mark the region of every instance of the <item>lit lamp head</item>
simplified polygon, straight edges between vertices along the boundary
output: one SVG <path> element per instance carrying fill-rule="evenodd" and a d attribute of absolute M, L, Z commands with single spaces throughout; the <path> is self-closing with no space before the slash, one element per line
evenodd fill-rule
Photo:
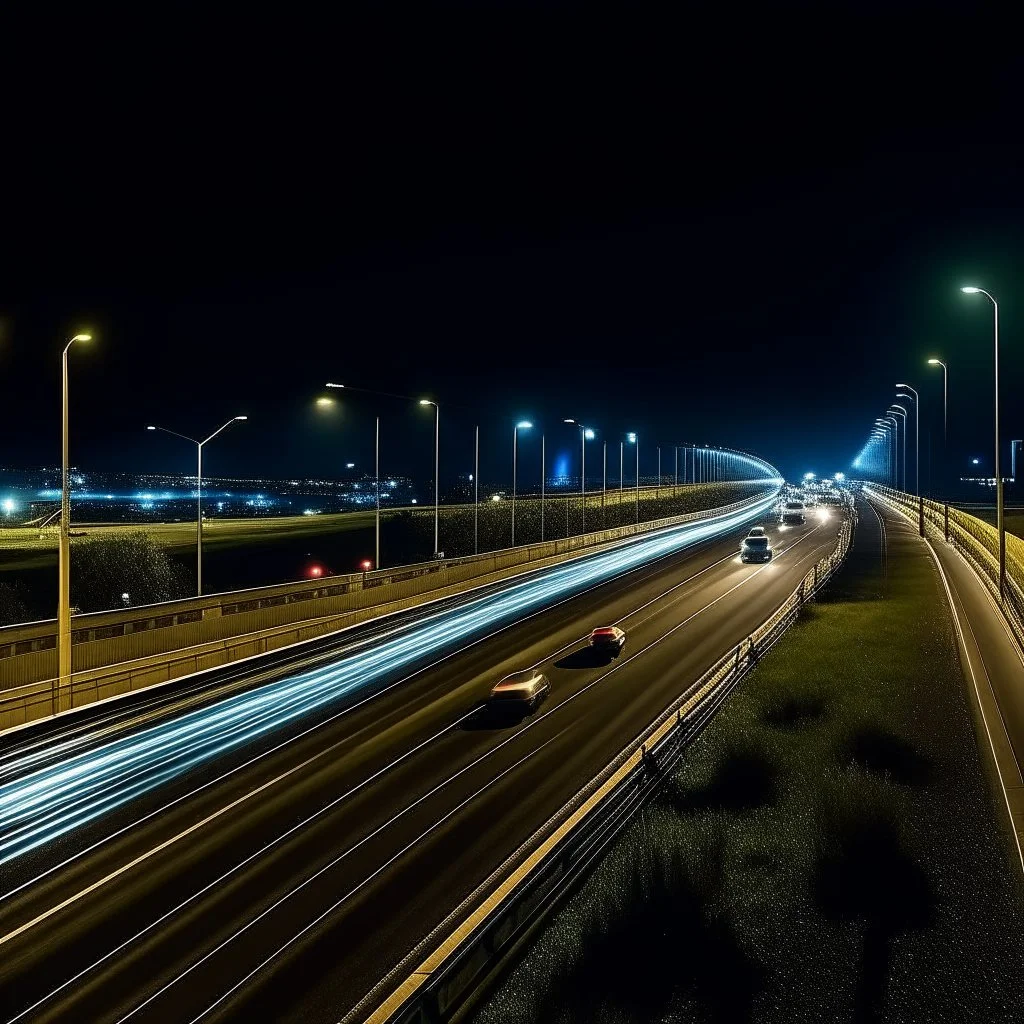
<path fill-rule="evenodd" d="M 926 362 L 930 365 L 941 365 L 941 361 L 936 358 L 929 358 Z"/>
<path fill-rule="evenodd" d="M 595 432 L 591 429 L 585 429 L 584 435 L 585 439 L 593 440 L 595 436 Z"/>
<path fill-rule="evenodd" d="M 627 439 L 629 443 L 636 443 L 637 439 L 637 436 L 635 432 L 631 432 L 627 434 Z"/>
<path fill-rule="evenodd" d="M 966 294 L 975 294 L 980 293 L 981 289 L 975 286 L 963 286 L 961 289 L 962 292 Z"/>
<path fill-rule="evenodd" d="M 526 421 L 525 420 L 517 423 L 516 425 L 516 429 L 529 429 L 533 426 L 532 422 Z"/>
<path fill-rule="evenodd" d="M 334 399 L 328 396 L 323 396 L 316 399 L 316 405 L 321 408 L 332 408 L 336 403 Z"/>
<path fill-rule="evenodd" d="M 234 417 L 235 422 L 236 421 L 247 421 L 248 418 L 247 415 L 240 415 Z"/>
<path fill-rule="evenodd" d="M 79 333 L 72 337 L 71 342 L 88 342 L 92 340 L 91 334 L 87 333 Z"/>

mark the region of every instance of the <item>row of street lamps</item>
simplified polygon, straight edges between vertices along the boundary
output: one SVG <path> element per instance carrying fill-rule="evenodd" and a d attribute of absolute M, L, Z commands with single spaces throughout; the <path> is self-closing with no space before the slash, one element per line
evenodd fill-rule
<path fill-rule="evenodd" d="M 79 332 L 69 340 L 62 353 L 62 461 L 59 551 L 58 637 L 59 695 L 70 685 L 71 666 L 70 562 L 70 497 L 68 379 L 68 354 L 74 344 L 92 341 L 91 335 Z M 203 523 L 202 498 L 203 449 L 211 441 L 234 424 L 248 420 L 247 415 L 235 415 L 202 440 L 156 424 L 147 425 L 147 430 L 171 435 L 194 444 L 197 452 L 196 495 L 197 524 L 196 537 L 197 595 L 202 596 Z M 412 401 L 434 409 L 434 555 L 439 558 L 439 405 L 436 401 L 328 382 L 327 389 L 341 389 Z M 380 418 L 377 414 L 375 421 L 375 473 L 376 499 L 374 568 L 380 568 Z M 567 417 L 563 423 L 579 426 L 581 441 L 581 496 L 583 500 L 582 523 L 585 532 L 586 492 L 586 441 L 595 439 L 595 430 Z M 636 432 L 629 432 L 620 443 L 619 491 L 623 490 L 624 443 L 634 444 L 636 453 L 636 521 L 639 522 L 640 478 L 639 471 L 639 439 Z M 474 553 L 479 551 L 479 429 L 477 425 L 474 436 Z M 517 492 L 518 438 L 520 430 L 533 429 L 533 423 L 524 420 L 516 423 L 513 432 L 512 544 L 515 545 L 515 505 Z M 701 476 L 716 477 L 719 466 L 724 467 L 725 451 L 708 449 L 700 456 Z M 541 540 L 544 536 L 546 458 L 546 440 L 541 435 Z M 607 442 L 603 444 L 602 504 L 607 490 Z M 695 483 L 698 475 L 698 448 L 693 448 L 693 478 Z M 679 446 L 675 446 L 675 485 L 679 483 Z M 334 405 L 333 398 L 323 397 L 316 401 L 321 406 Z M 566 496 L 566 519 L 568 532 L 569 500 Z M 659 446 L 658 459 L 660 481 L 661 455 Z M 684 483 L 686 471 L 684 446 Z"/>
<path fill-rule="evenodd" d="M 991 293 L 977 286 L 963 286 L 960 291 L 966 294 L 982 294 L 991 302 L 993 313 L 994 373 L 994 473 L 996 485 L 999 579 L 1000 600 L 1005 598 L 1005 559 L 1004 484 L 1001 469 L 999 395 L 999 317 L 997 301 Z M 883 447 L 886 472 L 894 482 L 898 482 L 899 458 L 899 421 L 895 418 L 901 415 L 903 423 L 903 489 L 906 490 L 906 445 L 907 411 L 903 406 L 894 404 L 887 409 L 886 415 L 876 420 L 867 444 L 855 463 L 872 459 L 879 447 Z M 897 397 L 909 398 L 914 402 L 915 424 L 915 494 L 920 498 L 919 451 L 920 402 L 918 392 L 907 384 L 896 384 L 897 389 L 906 389 L 906 393 L 897 391 Z M 943 367 L 943 392 L 944 456 L 948 449 L 948 365 L 942 360 L 934 357 L 927 360 L 928 365 Z M 893 451 L 890 462 L 890 441 Z"/>

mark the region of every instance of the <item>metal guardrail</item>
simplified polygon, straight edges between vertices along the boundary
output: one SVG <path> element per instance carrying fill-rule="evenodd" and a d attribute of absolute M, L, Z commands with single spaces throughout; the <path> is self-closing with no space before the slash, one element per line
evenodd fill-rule
<path fill-rule="evenodd" d="M 929 528 L 948 542 L 961 554 L 989 590 L 998 605 L 1002 605 L 1005 617 L 1019 644 L 1024 648 L 1024 540 L 1011 534 L 1006 534 L 1006 575 L 1005 600 L 1000 603 L 998 561 L 998 532 L 994 526 L 956 507 L 873 483 L 864 485 L 864 490 L 894 510 L 904 515 L 920 528 L 922 535 Z"/>
<path fill-rule="evenodd" d="M 539 925 L 558 899 L 589 867 L 621 829 L 630 816 L 658 786 L 686 748 L 745 675 L 774 644 L 846 558 L 857 516 L 851 502 L 833 551 L 814 565 L 790 596 L 760 627 L 712 666 L 601 772 L 542 826 L 344 1017 L 344 1024 L 440 1024 L 456 1019 L 481 989 Z"/>
<path fill-rule="evenodd" d="M 280 662 L 279 649 L 301 645 L 331 643 L 331 635 L 395 616 L 406 616 L 427 605 L 435 609 L 461 598 L 469 590 L 502 585 L 510 575 L 542 570 L 546 566 L 622 543 L 639 533 L 635 527 L 616 529 L 627 534 L 609 539 L 603 531 L 598 544 L 590 543 L 594 536 L 575 539 L 588 542 L 526 562 L 518 561 L 480 573 L 479 568 L 466 578 L 447 575 L 422 592 L 408 585 L 379 592 L 389 599 L 352 608 L 337 598 L 296 609 L 284 608 L 287 618 L 267 627 L 265 613 L 255 611 L 226 622 L 216 616 L 205 623 L 202 634 L 195 625 L 176 630 L 167 640 L 180 639 L 177 646 L 170 645 L 142 657 L 116 657 L 129 638 L 108 640 L 90 645 L 95 668 L 82 668 L 77 661 L 71 688 L 59 694 L 54 678 L 46 676 L 0 689 L 0 731 L 45 718 L 59 710 L 84 707 L 97 700 L 144 689 L 201 671 L 222 669 L 244 658 Z M 639 534 L 679 526 L 679 521 L 705 521 L 761 503 L 773 492 L 768 492 L 716 509 L 640 525 Z M 0 681 L 4 678 L 5 665 L 0 661 Z"/>
<path fill-rule="evenodd" d="M 606 543 L 732 511 L 767 494 L 772 488 L 721 507 L 545 542 L 457 558 L 435 560 L 400 567 L 271 586 L 124 609 L 75 615 L 72 622 L 73 671 L 77 673 L 215 641 L 223 641 L 258 630 L 378 605 L 443 588 L 550 557 L 583 551 Z M 56 620 L 43 621 L 0 628 L 0 688 L 49 680 L 56 672 Z"/>

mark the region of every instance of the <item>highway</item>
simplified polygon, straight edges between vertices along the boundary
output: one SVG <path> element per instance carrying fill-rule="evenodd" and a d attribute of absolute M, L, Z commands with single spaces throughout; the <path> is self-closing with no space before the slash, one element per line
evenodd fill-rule
<path fill-rule="evenodd" d="M 784 532 L 771 526 L 777 557 L 769 565 L 740 565 L 736 552 L 747 523 L 685 549 L 661 535 L 618 549 L 615 562 L 587 577 L 594 560 L 551 569 L 525 590 L 492 595 L 486 624 L 473 602 L 360 645 L 329 665 L 217 696 L 184 694 L 121 714 L 111 705 L 44 742 L 29 734 L 0 750 L 0 859 L 5 877 L 0 902 L 0 982 L 5 1020 L 184 1021 L 254 1018 L 335 1021 L 711 663 L 763 621 L 835 542 L 841 513 L 831 508 L 827 517 Z M 547 702 L 522 722 L 500 725 L 480 716 L 481 704 L 497 677 L 536 664 L 553 682 Z M 591 658 L 584 641 L 592 626 L 615 623 L 629 634 L 625 651 L 614 661 Z"/>

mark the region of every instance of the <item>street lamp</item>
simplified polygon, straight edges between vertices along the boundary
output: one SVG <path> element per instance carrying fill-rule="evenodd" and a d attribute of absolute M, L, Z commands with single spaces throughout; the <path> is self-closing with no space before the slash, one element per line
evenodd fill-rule
<path fill-rule="evenodd" d="M 432 406 L 435 410 L 435 520 L 434 553 L 435 559 L 439 553 L 439 407 L 436 402 L 426 399 L 420 399 L 418 403 L 422 406 Z"/>
<path fill-rule="evenodd" d="M 513 488 L 511 512 L 512 533 L 511 546 L 515 547 L 515 508 L 517 484 L 517 448 L 518 430 L 532 428 L 532 423 L 528 421 L 520 421 L 514 426 L 513 435 Z"/>
<path fill-rule="evenodd" d="M 908 411 L 902 406 L 894 402 L 887 411 L 888 414 L 902 417 L 903 425 L 903 482 L 902 489 L 906 492 L 906 448 Z"/>
<path fill-rule="evenodd" d="M 974 286 L 961 287 L 962 292 L 968 294 L 984 294 L 993 305 L 994 349 L 994 388 L 995 452 L 994 464 L 997 492 L 997 527 L 999 539 L 999 579 L 1000 601 L 1005 599 L 1005 535 L 1004 512 L 1004 491 L 1000 464 L 999 411 L 999 337 L 998 304 L 994 297 L 984 289 Z"/>
<path fill-rule="evenodd" d="M 915 494 L 920 498 L 920 467 L 919 463 L 920 445 L 919 427 L 920 423 L 919 415 L 920 411 L 920 405 L 918 392 L 908 384 L 897 384 L 897 388 L 905 388 L 906 392 L 897 392 L 897 397 L 911 398 L 915 403 Z"/>
<path fill-rule="evenodd" d="M 594 430 L 586 427 L 581 423 L 571 418 L 565 418 L 563 422 L 569 424 L 574 424 L 579 426 L 581 434 L 581 499 L 582 503 L 581 522 L 581 533 L 585 533 L 585 508 L 586 502 L 585 479 L 585 444 L 586 440 L 592 440 L 595 436 Z"/>
<path fill-rule="evenodd" d="M 69 708 L 73 703 L 73 693 L 71 689 L 71 625 L 70 602 L 70 508 L 68 351 L 77 342 L 88 342 L 93 339 L 89 333 L 79 333 L 72 337 L 65 346 L 62 355 L 62 492 L 59 543 L 58 647 L 58 688 L 55 712 L 60 710 L 59 705 L 64 688 L 68 686 Z"/>
<path fill-rule="evenodd" d="M 634 432 L 629 432 L 627 435 L 628 442 L 636 446 L 636 523 L 639 524 L 639 498 L 640 488 L 639 465 L 639 448 L 638 435 Z"/>
<path fill-rule="evenodd" d="M 876 425 L 886 430 L 886 455 L 887 467 L 891 456 L 893 464 L 893 468 L 887 468 L 887 473 L 890 475 L 890 484 L 895 488 L 899 488 L 899 438 L 898 421 L 892 413 L 876 419 Z M 904 459 L 904 479 L 905 477 L 905 457 Z M 892 441 L 892 448 L 888 447 Z"/>
<path fill-rule="evenodd" d="M 948 484 L 948 369 L 947 364 L 942 360 L 935 358 L 931 358 L 926 361 L 930 365 L 938 365 L 942 367 L 944 384 L 943 395 L 943 420 L 944 424 L 943 445 L 943 479 L 944 489 Z"/>
<path fill-rule="evenodd" d="M 149 425 L 146 430 L 164 432 L 191 442 L 197 446 L 197 596 L 202 596 L 202 490 L 202 450 L 207 443 L 235 422 L 248 420 L 246 415 L 234 416 L 206 438 L 200 441 L 172 430 L 158 426 Z"/>

